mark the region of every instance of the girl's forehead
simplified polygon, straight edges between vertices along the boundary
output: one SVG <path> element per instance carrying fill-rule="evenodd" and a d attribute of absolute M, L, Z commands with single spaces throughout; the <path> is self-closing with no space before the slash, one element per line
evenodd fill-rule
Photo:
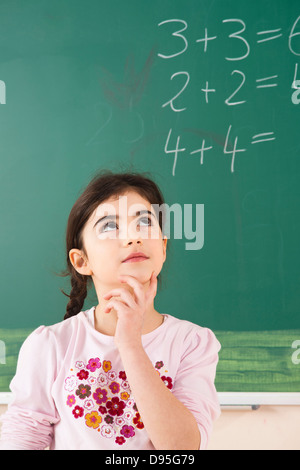
<path fill-rule="evenodd" d="M 151 203 L 141 195 L 133 191 L 127 193 L 111 197 L 98 205 L 94 212 L 94 216 L 109 215 L 113 215 L 120 214 L 124 216 L 129 215 L 135 215 L 135 212 L 143 210 L 151 210 Z"/>

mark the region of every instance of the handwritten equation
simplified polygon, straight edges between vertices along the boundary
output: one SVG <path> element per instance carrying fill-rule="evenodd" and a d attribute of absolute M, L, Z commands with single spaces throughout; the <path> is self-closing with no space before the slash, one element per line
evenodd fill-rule
<path fill-rule="evenodd" d="M 173 52 L 160 51 L 157 56 L 164 60 L 172 60 L 186 53 L 189 48 L 202 46 L 204 55 L 209 52 L 211 41 L 218 41 L 218 36 L 208 32 L 208 28 L 204 28 L 204 35 L 193 41 L 191 46 L 188 35 L 188 23 L 181 19 L 168 19 L 159 23 L 157 27 L 162 28 L 171 23 L 173 27 L 168 26 L 169 33 L 174 38 L 172 44 Z M 246 23 L 241 19 L 223 19 L 223 23 L 229 23 L 232 27 L 232 31 L 228 38 L 240 45 L 240 55 L 224 57 L 228 61 L 244 61 L 251 52 L 251 45 L 246 36 Z M 184 94 L 190 83 L 191 77 L 188 71 L 182 70 L 172 74 L 170 78 L 171 81 L 180 79 L 177 93 L 167 99 L 160 107 L 165 108 L 169 107 L 175 113 L 182 113 L 187 111 L 188 107 L 176 104 L 179 96 L 184 103 Z M 246 81 L 246 74 L 241 70 L 234 69 L 230 75 L 239 77 L 239 84 L 224 101 L 225 106 L 242 106 L 246 101 L 242 95 L 242 90 Z M 174 161 L 171 175 L 175 176 L 176 165 L 179 154 L 188 151 L 185 147 L 181 146 L 181 136 L 173 137 L 173 129 L 171 128 L 167 137 L 164 149 L 166 154 L 173 154 Z M 296 56 L 300 56 L 300 31 L 296 30 L 300 28 L 300 17 L 299 15 L 292 25 L 288 35 L 287 46 L 290 53 Z M 238 147 L 238 137 L 235 137 L 233 145 L 229 145 L 229 140 L 232 130 L 232 124 L 229 124 L 223 149 L 224 154 L 231 156 L 231 170 L 233 174 L 235 167 L 235 160 L 237 152 L 244 152 L 248 149 Z M 256 32 L 256 43 L 260 44 L 270 41 L 274 41 L 284 36 L 281 28 Z M 293 75 L 291 79 L 291 102 L 296 105 L 300 103 L 300 76 L 298 76 L 298 64 L 296 61 Z M 273 88 L 278 86 L 278 74 L 273 74 L 269 76 L 260 77 L 255 80 L 256 89 Z M 269 129 L 261 129 L 264 131 L 252 136 L 251 144 L 255 144 L 275 140 L 275 133 Z M 190 150 L 189 155 L 200 154 L 200 163 L 204 164 L 204 153 L 214 147 L 206 145 L 204 139 L 200 148 Z M 216 93 L 216 89 L 206 81 L 204 87 L 199 90 L 203 93 L 203 99 L 208 105 L 211 94 Z"/>

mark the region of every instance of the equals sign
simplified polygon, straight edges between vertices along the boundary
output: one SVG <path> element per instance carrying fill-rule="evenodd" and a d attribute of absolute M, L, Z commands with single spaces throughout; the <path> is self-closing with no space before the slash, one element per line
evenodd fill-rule
<path fill-rule="evenodd" d="M 265 83 L 267 84 L 262 84 L 255 86 L 258 88 L 274 87 L 277 86 L 277 83 L 269 84 L 271 83 Z M 278 78 L 278 75 L 274 75 L 276 76 L 265 77 L 267 78 L 258 79 L 257 78 L 256 83 L 259 83 L 276 78 Z"/>
<path fill-rule="evenodd" d="M 253 144 L 261 142 L 275 140 L 275 137 L 270 137 L 273 136 L 274 136 L 274 132 L 267 132 L 269 133 L 264 133 L 258 134 L 252 137 L 252 141 L 251 144 Z M 259 139 L 260 140 L 255 140 L 255 139 Z"/>
<path fill-rule="evenodd" d="M 279 34 L 275 35 L 274 35 L 270 37 L 266 37 L 262 39 L 258 40 L 257 39 L 257 43 L 260 43 L 276 39 L 277 38 L 282 36 L 282 33 Z M 281 28 L 273 30 L 271 30 L 262 31 L 255 33 L 258 35 L 267 35 L 271 33 L 279 33 L 281 30 Z"/>

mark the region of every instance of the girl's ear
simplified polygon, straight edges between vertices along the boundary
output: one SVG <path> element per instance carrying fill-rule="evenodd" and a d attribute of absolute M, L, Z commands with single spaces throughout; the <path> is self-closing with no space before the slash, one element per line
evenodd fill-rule
<path fill-rule="evenodd" d="M 85 256 L 81 250 L 75 249 L 71 249 L 69 252 L 69 258 L 73 266 L 79 274 L 84 275 L 91 275 L 93 274 L 85 257 Z"/>
<path fill-rule="evenodd" d="M 164 259 L 165 257 L 164 262 L 166 258 L 167 240 L 168 242 L 167 236 L 164 236 L 163 243 L 163 247 Z"/>

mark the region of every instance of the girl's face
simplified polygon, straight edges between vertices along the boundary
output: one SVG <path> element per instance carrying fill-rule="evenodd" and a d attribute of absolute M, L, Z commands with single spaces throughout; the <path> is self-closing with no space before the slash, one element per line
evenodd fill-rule
<path fill-rule="evenodd" d="M 98 206 L 85 225 L 83 231 L 83 242 L 87 258 L 81 255 L 79 250 L 70 250 L 70 258 L 73 264 L 80 273 L 92 276 L 96 290 L 101 289 L 105 286 L 120 285 L 119 275 L 131 275 L 142 283 L 149 282 L 153 270 L 158 276 L 166 258 L 167 237 L 163 238 L 158 221 L 150 202 L 134 191 L 130 190 L 122 195 L 110 198 Z M 148 258 L 138 262 L 123 262 L 132 252 L 143 252 Z"/>

